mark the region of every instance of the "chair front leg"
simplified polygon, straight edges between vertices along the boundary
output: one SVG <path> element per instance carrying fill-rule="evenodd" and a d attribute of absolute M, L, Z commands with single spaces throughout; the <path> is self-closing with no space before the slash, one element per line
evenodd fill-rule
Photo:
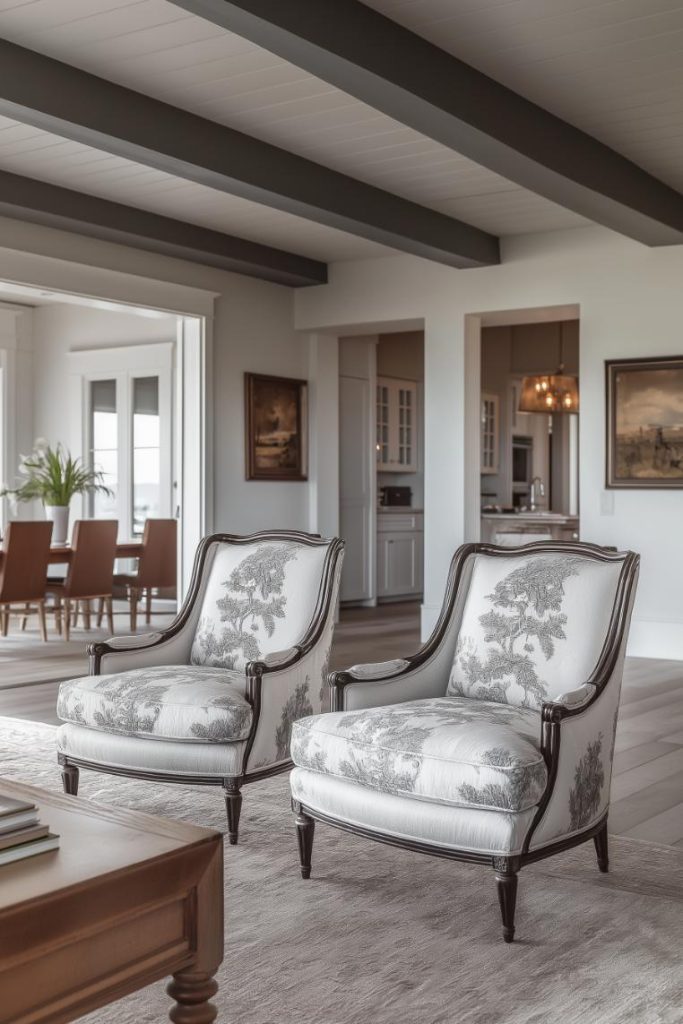
<path fill-rule="evenodd" d="M 65 760 L 60 759 L 62 779 L 64 792 L 67 794 L 76 796 L 78 792 L 79 778 L 79 770 L 78 766 L 71 764 Z"/>
<path fill-rule="evenodd" d="M 242 804 L 241 783 L 238 779 L 226 779 L 224 782 L 224 792 L 228 824 L 228 836 L 230 845 L 236 845 L 238 841 L 240 813 Z"/>
<path fill-rule="evenodd" d="M 514 924 L 518 881 L 517 875 L 520 866 L 519 857 L 493 857 L 493 866 L 495 873 L 500 907 L 503 925 L 503 938 L 506 943 L 512 943 L 516 929 Z"/>
<path fill-rule="evenodd" d="M 37 602 L 37 610 L 41 639 L 46 643 L 48 639 L 47 626 L 45 603 L 42 599 Z"/>
<path fill-rule="evenodd" d="M 299 851 L 301 875 L 303 879 L 309 879 L 311 874 L 312 858 L 312 851 L 315 829 L 315 823 L 314 819 L 304 813 L 302 806 L 298 803 L 294 803 L 293 808 L 296 814 L 295 822 L 297 831 L 297 838 Z"/>
<path fill-rule="evenodd" d="M 594 841 L 597 857 L 599 870 L 603 873 L 607 873 L 609 869 L 608 842 L 607 821 L 605 821 L 599 832 L 594 837 Z"/>

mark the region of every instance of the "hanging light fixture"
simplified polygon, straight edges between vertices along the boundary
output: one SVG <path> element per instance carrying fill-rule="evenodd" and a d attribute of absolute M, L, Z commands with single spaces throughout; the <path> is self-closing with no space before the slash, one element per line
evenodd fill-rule
<path fill-rule="evenodd" d="M 559 349 L 559 366 L 556 373 L 528 376 L 523 379 L 519 403 L 519 411 L 529 413 L 577 413 L 579 409 L 579 393 L 577 376 L 564 374 L 563 324 L 560 322 Z"/>

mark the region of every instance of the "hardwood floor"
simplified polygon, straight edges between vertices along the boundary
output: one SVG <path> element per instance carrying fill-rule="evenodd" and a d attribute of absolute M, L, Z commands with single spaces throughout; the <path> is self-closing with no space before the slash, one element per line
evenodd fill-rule
<path fill-rule="evenodd" d="M 683 662 L 648 659 L 627 659 L 617 734 L 611 809 L 609 822 L 610 832 L 683 848 Z M 102 631 L 77 629 L 69 645 L 52 637 L 47 644 L 42 644 L 34 628 L 21 635 L 15 628 L 8 638 L 0 640 L 0 715 L 57 724 L 54 708 L 59 681 L 88 671 L 83 648 L 90 640 L 106 634 Z M 366 661 L 380 661 L 414 652 L 419 647 L 419 607 L 417 603 L 399 603 L 371 609 L 345 609 L 336 630 L 330 666 L 339 668 Z M 152 629 L 162 624 L 167 617 L 154 616 Z"/>

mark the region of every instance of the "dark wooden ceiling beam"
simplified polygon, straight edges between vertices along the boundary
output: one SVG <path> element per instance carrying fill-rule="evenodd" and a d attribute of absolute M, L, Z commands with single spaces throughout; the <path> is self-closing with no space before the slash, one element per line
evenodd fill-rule
<path fill-rule="evenodd" d="M 37 180 L 0 170 L 0 214 L 56 228 L 75 230 L 91 237 L 116 242 L 293 287 L 321 284 L 327 282 L 327 267 L 325 263 L 188 223 Z"/>
<path fill-rule="evenodd" d="M 508 179 L 590 219 L 652 246 L 683 243 L 683 196 L 617 152 L 357 0 L 172 0 L 177 6 L 240 35 Z"/>
<path fill-rule="evenodd" d="M 0 39 L 0 114 L 180 177 L 411 253 L 456 267 L 488 265 L 499 261 L 498 238 L 474 227 L 256 139 L 9 42 Z"/>

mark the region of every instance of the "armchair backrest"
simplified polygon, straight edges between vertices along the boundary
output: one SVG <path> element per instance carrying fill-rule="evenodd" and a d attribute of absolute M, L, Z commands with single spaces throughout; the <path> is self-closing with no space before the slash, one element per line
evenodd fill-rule
<path fill-rule="evenodd" d="M 547 702 L 591 680 L 607 649 L 620 639 L 613 634 L 619 627 L 618 611 L 629 575 L 635 571 L 636 556 L 629 552 L 614 552 L 588 544 L 551 542 L 528 545 L 514 550 L 485 545 L 469 545 L 459 551 L 459 595 L 453 603 L 458 615 L 457 636 L 447 694 L 537 709 Z"/>
<path fill-rule="evenodd" d="M 197 596 L 200 606 L 190 657 L 192 663 L 242 670 L 248 662 L 262 659 L 268 654 L 289 649 L 302 641 L 324 608 L 332 582 L 333 557 L 337 552 L 340 542 L 293 531 L 275 531 L 246 537 L 216 536 L 203 542 L 215 548 L 206 580 Z"/>

